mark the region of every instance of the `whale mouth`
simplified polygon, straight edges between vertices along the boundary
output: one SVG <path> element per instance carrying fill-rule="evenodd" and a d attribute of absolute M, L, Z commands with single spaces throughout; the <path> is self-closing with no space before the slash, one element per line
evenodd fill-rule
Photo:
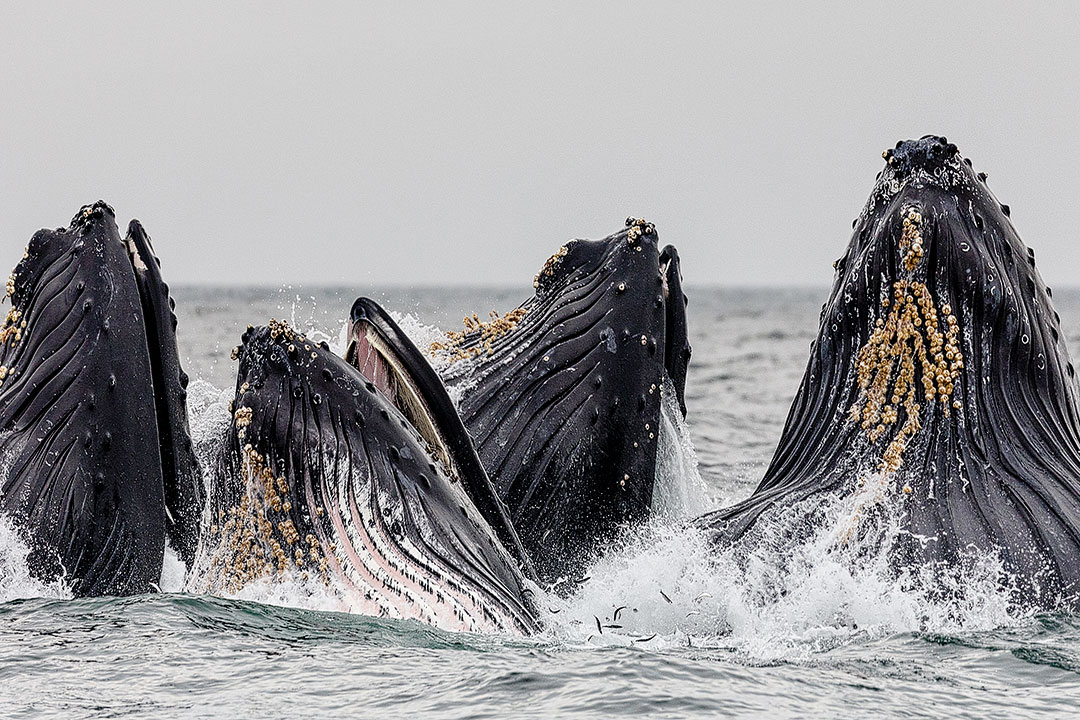
<path fill-rule="evenodd" d="M 460 413 L 480 455 L 544 581 L 554 584 L 582 572 L 620 531 L 649 517 L 653 503 L 661 422 L 666 394 L 671 394 L 685 417 L 685 379 L 690 354 L 679 255 L 673 245 L 662 246 L 655 225 L 642 218 L 628 217 L 623 228 L 602 239 L 573 239 L 562 245 L 541 265 L 533 280 L 533 294 L 511 311 L 482 320 L 475 314 L 464 319 L 464 331 L 446 332 L 444 340 L 431 344 L 431 353 L 444 362 L 440 371 L 445 382 L 460 392 Z"/>
<path fill-rule="evenodd" d="M 469 493 L 487 480 L 481 467 L 473 468 L 458 447 L 436 397 L 426 392 L 420 369 L 411 369 L 407 352 L 397 350 L 392 327 L 380 328 L 382 317 L 373 307 L 356 326 L 349 362 L 280 321 L 247 330 L 234 354 L 239 363 L 232 419 L 212 498 L 210 528 L 198 575 L 202 590 L 236 592 L 256 580 L 317 582 L 336 587 L 353 610 L 370 615 L 420 619 L 446 629 L 474 631 L 479 629 L 533 631 L 537 626 L 524 583 L 527 578 L 495 523 L 488 521 Z"/>
<path fill-rule="evenodd" d="M 1033 256 L 1010 221 L 1009 207 L 1000 203 L 968 161 L 946 139 L 928 135 L 885 152 L 885 162 L 836 269 L 832 292 L 822 309 L 818 333 L 774 456 L 751 497 L 696 520 L 722 543 L 743 537 L 764 512 L 814 497 L 842 497 L 851 504 L 834 536 L 842 543 L 865 537 L 888 548 L 890 565 L 896 572 L 961 566 L 974 556 L 1001 558 L 1018 604 L 1051 607 L 1080 586 L 1080 496 L 1076 490 L 1080 464 L 1076 378 L 1049 291 L 1036 269 Z"/>
<path fill-rule="evenodd" d="M 682 288 L 681 266 L 678 253 L 674 246 L 668 244 L 660 252 L 658 262 L 661 284 L 661 293 L 665 308 L 665 333 L 664 366 L 667 375 L 671 380 L 676 391 L 677 399 L 681 413 L 685 418 L 687 410 L 685 400 L 685 383 L 692 350 L 689 342 L 686 309 L 688 302 Z"/>
<path fill-rule="evenodd" d="M 12 306 L 0 328 L 0 432 L 0 454 L 9 456 L 0 484 L 0 510 L 19 521 L 32 547 L 31 570 L 46 578 L 64 574 L 78 595 L 122 594 L 147 591 L 160 576 L 165 538 L 189 567 L 195 555 L 203 506 L 201 475 L 191 444 L 186 411 L 186 382 L 177 351 L 173 306 L 148 235 L 138 221 L 132 220 L 122 238 L 111 207 L 100 201 L 81 208 L 67 228 L 36 232 L 9 280 L 7 290 Z"/>
<path fill-rule="evenodd" d="M 433 460 L 440 464 L 452 481 L 461 482 L 471 500 L 528 577 L 535 577 L 535 571 L 506 510 L 477 454 L 476 448 L 440 378 L 415 345 L 378 303 L 364 297 L 356 300 L 350 313 L 350 323 L 345 361 L 354 368 L 403 415 L 424 441 Z"/>
<path fill-rule="evenodd" d="M 433 458 L 442 465 L 446 473 L 452 477 L 458 476 L 451 451 L 432 410 L 424 399 L 425 395 L 414 372 L 411 372 L 400 352 L 393 346 L 383 331 L 366 317 L 361 317 L 353 322 L 349 332 L 349 342 L 344 359 L 355 368 L 382 393 L 384 397 L 400 411 L 425 441 Z"/>
<path fill-rule="evenodd" d="M 658 259 L 658 266 L 661 279 L 661 290 L 662 296 L 665 302 L 670 302 L 671 296 L 671 284 L 669 281 L 669 273 L 673 270 L 673 265 L 677 265 L 677 255 L 674 251 L 674 246 L 667 246 L 661 252 Z"/>

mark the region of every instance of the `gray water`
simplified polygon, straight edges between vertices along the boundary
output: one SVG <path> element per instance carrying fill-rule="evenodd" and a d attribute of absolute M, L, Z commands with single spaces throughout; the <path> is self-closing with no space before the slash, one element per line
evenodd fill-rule
<path fill-rule="evenodd" d="M 123 599 L 66 600 L 63 588 L 42 586 L 26 576 L 21 547 L 6 527 L 0 530 L 0 716 L 11 717 L 482 717 L 710 717 L 721 716 L 926 717 L 1073 716 L 1080 698 L 1080 617 L 1063 613 L 1016 617 L 988 573 L 959 577 L 959 599 L 944 604 L 903 588 L 873 561 L 849 563 L 820 535 L 795 552 L 764 553 L 740 570 L 679 524 L 680 517 L 745 497 L 765 470 L 801 376 L 826 290 L 689 290 L 693 355 L 687 389 L 689 445 L 681 433 L 668 438 L 678 462 L 666 465 L 661 483 L 689 499 L 675 514 L 617 540 L 574 598 L 545 601 L 546 632 L 529 639 L 451 634 L 408 621 L 379 620 L 332 611 L 334 601 L 301 588 L 253 588 L 236 599 L 186 595 L 174 568 L 162 578 L 163 594 Z M 197 445 L 205 452 L 217 439 L 236 371 L 228 356 L 246 325 L 276 317 L 337 342 L 355 290 L 327 288 L 247 289 L 176 288 L 182 358 L 193 379 L 191 416 Z M 438 328 L 456 328 L 466 313 L 511 309 L 526 293 L 517 290 L 367 289 L 422 339 Z M 1080 348 L 1080 292 L 1058 292 L 1055 299 L 1070 348 Z M 775 519 L 777 527 L 800 520 L 797 508 Z"/>

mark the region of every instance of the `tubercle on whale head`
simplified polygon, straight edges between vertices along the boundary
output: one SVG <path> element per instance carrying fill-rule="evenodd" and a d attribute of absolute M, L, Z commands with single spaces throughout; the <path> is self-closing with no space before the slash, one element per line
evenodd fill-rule
<path fill-rule="evenodd" d="M 85 235 L 94 231 L 104 223 L 111 223 L 115 225 L 115 213 L 112 207 L 100 199 L 94 203 L 82 206 L 72 219 L 68 227 L 58 228 L 54 231 L 42 230 L 33 236 L 25 249 L 21 260 L 10 273 L 6 282 L 4 300 L 10 300 L 12 305 L 0 327 L 0 345 L 9 342 L 13 344 L 19 342 L 27 331 L 27 319 L 23 309 L 28 295 L 34 291 L 37 275 L 29 270 L 31 265 L 36 263 L 44 245 L 50 242 L 50 238 L 70 232 Z M 72 252 L 78 252 L 77 240 L 73 245 Z"/>
<path fill-rule="evenodd" d="M 887 165 L 900 173 L 910 173 L 921 170 L 933 173 L 939 168 L 958 157 L 959 153 L 958 147 L 944 137 L 931 135 L 927 135 L 915 141 L 898 141 L 895 148 L 886 150 L 881 154 Z"/>
<path fill-rule="evenodd" d="M 622 242 L 612 244 L 609 237 L 603 240 L 573 239 L 561 246 L 544 263 L 533 279 L 535 298 L 501 316 L 496 310 L 489 313 L 489 320 L 483 321 L 476 312 L 463 319 L 464 331 L 446 331 L 446 340 L 433 342 L 429 348 L 431 353 L 451 362 L 473 358 L 491 357 L 497 340 L 517 329 L 525 318 L 536 306 L 555 296 L 576 278 L 595 270 L 604 263 L 615 264 L 620 254 L 643 253 L 647 249 L 656 250 L 657 236 L 655 225 L 642 218 L 628 217 L 625 222 L 625 229 L 615 236 Z M 666 298 L 665 265 L 659 276 Z M 619 294 L 625 292 L 629 286 L 623 281 L 618 289 Z"/>
<path fill-rule="evenodd" d="M 565 285 L 574 272 L 587 272 L 600 262 L 615 262 L 619 254 L 631 252 L 642 253 L 649 242 L 654 249 L 658 238 L 654 224 L 642 218 L 628 217 L 625 222 L 625 230 L 615 235 L 616 239 L 623 239 L 625 243 L 576 239 L 570 241 L 561 247 L 547 260 L 534 278 L 533 284 L 537 298 L 541 299 Z"/>
<path fill-rule="evenodd" d="M 502 315 L 493 310 L 489 315 L 490 321 L 484 321 L 475 313 L 463 319 L 464 330 L 445 332 L 446 340 L 433 342 L 428 349 L 433 356 L 449 363 L 474 359 L 482 361 L 495 355 L 508 336 L 531 324 L 528 317 L 553 303 L 591 276 L 600 273 L 610 276 L 616 302 L 666 308 L 668 330 L 664 349 L 666 369 L 676 387 L 680 409 L 685 417 L 685 378 L 691 353 L 685 315 L 687 299 L 683 291 L 681 268 L 678 252 L 673 245 L 659 247 L 659 237 L 655 225 L 647 219 L 631 216 L 626 218 L 623 230 L 601 240 L 573 239 L 561 246 L 544 264 L 533 280 L 534 296 L 513 310 Z M 642 265 L 650 257 L 658 270 L 653 278 L 649 278 Z"/>

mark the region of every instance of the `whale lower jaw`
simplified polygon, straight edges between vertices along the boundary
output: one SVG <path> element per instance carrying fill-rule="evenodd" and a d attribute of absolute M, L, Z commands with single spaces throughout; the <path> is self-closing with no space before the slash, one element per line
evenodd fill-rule
<path fill-rule="evenodd" d="M 499 597 L 509 597 L 509 592 L 502 588 L 485 588 L 469 576 L 469 569 L 457 567 L 422 538 L 394 538 L 369 501 L 352 493 L 349 482 L 341 482 L 338 494 L 326 509 L 336 541 L 326 551 L 329 576 L 338 580 L 351 611 L 373 616 L 418 620 L 447 631 L 498 633 L 525 633 L 530 625 L 527 616 Z"/>
<path fill-rule="evenodd" d="M 196 592 L 238 594 L 248 585 L 293 583 L 310 591 L 322 587 L 340 600 L 343 610 L 368 616 L 420 621 L 446 631 L 528 635 L 536 629 L 535 621 L 509 590 L 460 553 L 461 538 L 440 538 L 418 511 L 411 514 L 420 525 L 417 532 L 393 533 L 388 525 L 396 499 L 378 491 L 373 494 L 366 477 L 341 464 L 337 453 L 314 451 L 307 458 L 308 467 L 339 468 L 335 479 L 323 475 L 317 493 L 306 493 L 303 500 L 311 516 L 319 521 L 307 528 L 294 528 L 291 543 L 288 531 L 271 537 L 261 530 L 273 524 L 258 470 L 245 465 L 236 479 L 245 485 L 246 500 L 230 511 L 226 523 L 211 526 L 212 541 L 203 548 L 190 588 Z"/>

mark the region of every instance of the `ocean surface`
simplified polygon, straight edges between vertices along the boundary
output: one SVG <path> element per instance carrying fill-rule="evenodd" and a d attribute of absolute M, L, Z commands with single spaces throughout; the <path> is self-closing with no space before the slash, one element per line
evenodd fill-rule
<path fill-rule="evenodd" d="M 904 588 L 872 557 L 853 562 L 820 533 L 795 551 L 765 549 L 740 563 L 709 548 L 682 520 L 748 495 L 766 468 L 802 374 L 827 289 L 725 290 L 689 287 L 689 319 L 694 352 L 687 384 L 687 423 L 672 419 L 663 436 L 664 457 L 657 479 L 661 505 L 655 522 L 619 537 L 573 597 L 544 599 L 545 631 L 533 639 L 444 633 L 418 623 L 374 619 L 336 611 L 334 597 L 297 586 L 254 587 L 231 599 L 187 594 L 175 561 L 165 569 L 161 594 L 119 599 L 70 600 L 63 587 L 41 585 L 26 575 L 24 549 L 9 528 L 0 523 L 0 717 L 465 718 L 532 717 L 1075 717 L 1080 710 L 1080 616 L 1061 613 L 1015 615 L 988 570 L 960 577 L 948 603 Z M 278 318 L 338 346 L 355 288 L 231 289 L 175 287 L 182 358 L 192 378 L 190 414 L 196 445 L 204 454 L 219 442 L 235 380 L 230 354 L 245 326 Z M 465 313 L 509 310 L 528 295 L 525 289 L 396 289 L 365 290 L 397 315 L 407 330 L 423 342 L 441 329 L 458 329 Z M 1080 293 L 1063 291 L 1054 295 L 1070 348 L 1080 348 Z M 800 520 L 795 508 L 776 527 Z"/>

